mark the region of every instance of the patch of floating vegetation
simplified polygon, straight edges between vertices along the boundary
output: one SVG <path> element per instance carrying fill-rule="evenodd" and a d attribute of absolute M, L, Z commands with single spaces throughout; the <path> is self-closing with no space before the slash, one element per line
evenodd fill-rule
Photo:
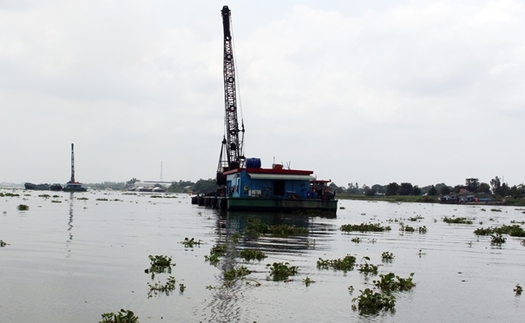
<path fill-rule="evenodd" d="M 390 231 L 392 227 L 388 226 L 385 226 L 387 227 L 381 226 L 378 222 L 377 224 L 367 223 L 363 223 L 358 225 L 354 224 L 345 224 L 341 226 L 340 230 L 344 232 L 351 232 L 355 231 L 364 232 L 371 232 L 369 231 L 375 232 Z"/>
<path fill-rule="evenodd" d="M 0 193 L 0 197 L 19 197 L 20 195 L 16 193 L 12 193 L 8 192 L 6 193 Z"/>
<path fill-rule="evenodd" d="M 370 258 L 366 256 L 362 258 L 362 261 L 364 261 L 364 264 L 360 264 L 359 267 L 358 271 L 365 274 L 366 275 L 377 275 L 378 271 L 378 265 L 369 264 L 367 261 L 370 261 Z"/>
<path fill-rule="evenodd" d="M 506 242 L 506 238 L 504 237 L 499 233 L 496 233 L 491 235 L 491 245 L 497 246 L 501 246 L 502 244 Z"/>
<path fill-rule="evenodd" d="M 398 230 L 405 232 L 415 232 L 415 228 L 411 226 L 407 225 L 405 225 L 402 223 L 400 223 L 400 229 Z"/>
<path fill-rule="evenodd" d="M 19 204 L 17 207 L 18 210 L 21 211 L 25 211 L 29 210 L 29 206 L 24 204 Z"/>
<path fill-rule="evenodd" d="M 247 267 L 243 266 L 238 266 L 240 267 L 234 267 L 224 272 L 224 279 L 227 281 L 232 281 L 241 278 L 250 274 L 251 272 Z"/>
<path fill-rule="evenodd" d="M 176 265 L 171 263 L 172 258 L 162 255 L 154 255 L 156 256 L 149 255 L 150 263 L 150 267 L 151 268 L 145 269 L 145 273 L 151 273 L 153 280 L 156 273 L 171 273 L 172 269 L 171 267 Z"/>
<path fill-rule="evenodd" d="M 496 233 L 497 234 L 509 234 L 510 236 L 521 237 L 525 237 L 525 230 L 515 223 L 514 225 L 503 225 L 499 227 L 477 228 L 474 232 L 475 235 L 491 235 Z"/>
<path fill-rule="evenodd" d="M 307 287 L 312 283 L 315 283 L 315 281 L 311 280 L 308 276 L 304 279 L 303 280 L 303 281 Z"/>
<path fill-rule="evenodd" d="M 267 255 L 263 252 L 259 250 L 247 249 L 243 249 L 245 250 L 240 251 L 239 256 L 241 258 L 248 262 L 252 260 L 262 261 L 263 259 L 267 258 Z"/>
<path fill-rule="evenodd" d="M 383 292 L 387 294 L 390 294 L 394 292 L 401 291 L 410 291 L 416 284 L 413 280 L 414 273 L 411 273 L 408 278 L 402 278 L 398 276 L 393 273 L 386 274 L 379 274 L 380 279 L 373 281 L 374 285 L 378 288 Z"/>
<path fill-rule="evenodd" d="M 210 250 L 210 255 L 205 255 L 205 261 L 209 261 L 211 265 L 217 265 L 220 260 L 220 257 L 223 257 L 226 253 L 227 248 L 226 244 L 215 244 Z"/>
<path fill-rule="evenodd" d="M 502 212 L 502 210 L 500 209 L 491 209 L 492 212 Z"/>
<path fill-rule="evenodd" d="M 96 201 L 110 201 L 106 198 L 97 198 Z"/>
<path fill-rule="evenodd" d="M 392 273 L 387 274 L 379 274 L 380 279 L 373 281 L 374 286 L 378 288 L 380 291 L 376 292 L 368 288 L 361 292 L 361 295 L 353 299 L 352 302 L 357 302 L 357 307 L 354 303 L 352 306 L 353 310 L 359 309 L 359 314 L 376 314 L 382 310 L 394 310 L 396 298 L 392 293 L 396 292 L 409 291 L 417 285 L 413 281 L 414 272 L 407 278 L 402 278 Z"/>
<path fill-rule="evenodd" d="M 351 242 L 358 243 L 362 242 L 361 241 L 360 237 L 355 237 L 351 239 Z"/>
<path fill-rule="evenodd" d="M 383 262 L 392 262 L 395 257 L 391 252 L 386 251 L 382 253 L 381 257 Z"/>
<path fill-rule="evenodd" d="M 428 232 L 428 230 L 426 226 L 417 227 L 417 228 L 408 225 L 404 225 L 403 223 L 400 223 L 400 229 L 398 230 L 405 232 L 416 232 L 422 234 L 424 234 Z"/>
<path fill-rule="evenodd" d="M 201 240 L 198 240 L 198 241 L 193 238 L 189 239 L 190 238 L 185 237 L 184 241 L 180 242 L 184 245 L 185 248 L 194 248 L 195 245 L 200 246 L 201 242 Z"/>
<path fill-rule="evenodd" d="M 370 315 L 379 313 L 382 310 L 389 310 L 394 311 L 395 304 L 396 300 L 395 296 L 373 291 L 369 288 L 367 288 L 363 291 L 359 291 L 362 293 L 358 297 L 351 299 L 354 304 L 357 301 L 357 306 L 352 303 L 352 310 L 359 310 L 359 315 Z"/>
<path fill-rule="evenodd" d="M 511 220 L 510 223 L 513 224 L 518 224 L 525 225 L 525 221 L 521 221 Z"/>
<path fill-rule="evenodd" d="M 139 323 L 138 318 L 132 311 L 128 310 L 121 309 L 117 314 L 113 313 L 106 313 L 102 314 L 102 321 L 98 322 L 100 323 Z"/>
<path fill-rule="evenodd" d="M 53 200 L 50 202 L 55 203 L 62 203 L 62 201 L 58 200 Z"/>
<path fill-rule="evenodd" d="M 157 296 L 160 294 L 164 294 L 168 296 L 169 296 L 172 291 L 175 290 L 176 286 L 175 288 L 176 281 L 174 276 L 169 276 L 166 283 L 162 284 L 159 280 L 159 282 L 153 284 L 147 283 L 150 289 L 148 293 L 148 298 L 150 298 L 153 296 Z"/>
<path fill-rule="evenodd" d="M 40 194 L 42 195 L 38 195 L 38 197 L 48 198 L 52 197 L 48 194 Z"/>
<path fill-rule="evenodd" d="M 292 266 L 287 262 L 275 262 L 272 264 L 267 264 L 267 266 L 270 270 L 270 275 L 269 273 L 268 279 L 270 279 L 274 281 L 288 281 L 289 277 L 289 276 L 293 276 L 298 274 L 298 267 L 296 266 Z"/>
<path fill-rule="evenodd" d="M 245 235 L 253 238 L 257 238 L 263 235 L 270 235 L 278 237 L 285 237 L 299 235 L 307 235 L 309 232 L 308 228 L 292 226 L 284 224 L 280 225 L 274 225 L 270 226 L 264 223 L 260 219 L 254 218 L 248 218 L 246 226 L 244 230 Z"/>
<path fill-rule="evenodd" d="M 90 200 L 86 197 L 80 197 L 78 198 L 76 199 L 78 200 Z"/>
<path fill-rule="evenodd" d="M 317 268 L 320 269 L 327 269 L 340 270 L 346 273 L 348 271 L 352 271 L 356 264 L 356 257 L 351 255 L 347 255 L 342 259 L 325 260 L 321 258 L 317 261 Z"/>
<path fill-rule="evenodd" d="M 522 294 L 523 290 L 523 289 L 520 285 L 519 283 L 517 284 L 516 285 L 513 291 L 514 291 L 516 296 L 518 296 Z"/>
<path fill-rule="evenodd" d="M 443 218 L 443 222 L 451 224 L 473 224 L 473 221 L 464 217 L 460 217 L 456 218 L 452 217 L 450 218 L 446 216 Z"/>
<path fill-rule="evenodd" d="M 414 217 L 409 217 L 407 220 L 414 222 L 420 220 L 425 219 L 420 215 L 418 215 Z"/>

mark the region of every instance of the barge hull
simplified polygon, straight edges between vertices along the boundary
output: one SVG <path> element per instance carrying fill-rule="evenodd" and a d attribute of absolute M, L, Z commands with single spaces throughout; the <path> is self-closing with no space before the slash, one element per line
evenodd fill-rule
<path fill-rule="evenodd" d="M 283 199 L 261 198 L 231 198 L 223 197 L 225 198 L 219 198 L 218 205 L 223 209 L 229 211 L 264 211 L 283 212 L 306 211 L 337 212 L 337 200 L 304 199 Z"/>

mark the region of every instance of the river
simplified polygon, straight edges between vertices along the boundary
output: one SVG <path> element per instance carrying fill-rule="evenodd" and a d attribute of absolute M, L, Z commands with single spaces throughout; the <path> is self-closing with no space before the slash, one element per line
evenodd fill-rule
<path fill-rule="evenodd" d="M 500 246 L 491 246 L 490 237 L 473 235 L 474 229 L 525 221 L 524 209 L 505 206 L 476 206 L 377 202 L 340 200 L 336 218 L 250 213 L 223 214 L 191 204 L 191 197 L 186 194 L 159 195 L 93 191 L 78 193 L 0 190 L 19 195 L 0 197 L 0 239 L 7 244 L 0 249 L 0 323 L 49 322 L 99 322 L 103 313 L 131 310 L 143 322 L 504 322 L 522 322 L 525 315 L 525 295 L 517 295 L 513 290 L 518 284 L 525 287 L 525 246 L 520 238 L 506 236 L 506 242 Z M 413 272 L 416 285 L 411 291 L 393 293 L 396 298 L 395 311 L 385 311 L 372 315 L 361 315 L 352 308 L 353 300 L 366 288 L 372 288 L 377 276 L 366 275 L 354 269 L 347 272 L 317 269 L 317 260 L 342 258 L 353 254 L 360 265 L 366 261 L 379 266 L 379 274 L 393 273 L 406 278 Z M 257 239 L 241 237 L 231 253 L 214 266 L 205 260 L 214 245 L 228 241 L 237 233 L 242 233 L 248 217 L 256 217 L 268 224 L 290 224 L 308 228 L 308 235 L 284 238 L 264 236 Z M 144 271 L 150 267 L 149 255 L 164 255 L 173 258 L 172 276 L 176 279 L 176 289 L 168 295 L 150 293 L 150 284 L 166 282 L 169 274 L 158 274 L 153 278 Z M 266 264 L 285 262 L 298 267 L 298 274 L 285 282 L 268 280 L 270 271 Z M 344 224 L 360 224 L 370 222 L 392 227 L 391 231 L 343 233 L 339 228 Z M 252 273 L 229 284 L 224 284 L 223 268 L 228 265 L 246 266 Z M 235 256 L 238 251 L 247 248 L 265 251 L 267 259 L 247 263 Z M 448 224 L 442 221 L 445 216 L 471 218 L 474 224 Z M 425 226 L 427 233 L 399 231 L 400 223 L 417 228 Z M 386 250 L 395 256 L 392 262 L 383 262 L 381 256 Z M 182 244 L 186 238 L 201 242 L 191 248 Z M 30 206 L 26 212 L 16 209 L 19 204 Z M 314 282 L 305 285 L 306 278 Z"/>

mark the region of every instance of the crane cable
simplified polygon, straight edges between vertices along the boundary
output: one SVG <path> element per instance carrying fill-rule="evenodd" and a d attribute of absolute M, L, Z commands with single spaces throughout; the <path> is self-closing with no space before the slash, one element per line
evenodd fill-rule
<path fill-rule="evenodd" d="M 234 75 L 236 82 L 236 94 L 238 98 L 237 102 L 239 110 L 240 110 L 241 122 L 242 126 L 244 123 L 243 119 L 242 104 L 241 97 L 240 84 L 237 69 L 237 65 L 235 43 L 234 37 L 231 37 L 232 46 L 233 52 L 233 58 L 235 66 L 236 66 L 235 71 L 235 75 Z M 232 35 L 234 34 L 233 29 L 233 25 L 232 20 L 230 15 L 230 34 Z"/>

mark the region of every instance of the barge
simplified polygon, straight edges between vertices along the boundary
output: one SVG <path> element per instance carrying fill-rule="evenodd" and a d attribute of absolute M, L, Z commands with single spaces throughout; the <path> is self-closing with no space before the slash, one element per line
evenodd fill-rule
<path fill-rule="evenodd" d="M 263 168 L 259 158 L 244 158 L 243 145 L 245 129 L 243 119 L 240 123 L 237 117 L 236 80 L 230 22 L 231 12 L 227 5 L 221 9 L 224 37 L 223 68 L 225 122 L 224 126 L 225 132 L 222 143 L 216 177 L 217 191 L 209 194 L 195 196 L 191 203 L 228 211 L 249 211 L 286 212 L 307 211 L 336 213 L 338 202 L 335 198 L 335 193 L 330 191 L 328 186 L 329 180 L 317 180 L 313 175 L 313 171 L 284 168 L 282 164 L 273 163 L 271 168 Z"/>

